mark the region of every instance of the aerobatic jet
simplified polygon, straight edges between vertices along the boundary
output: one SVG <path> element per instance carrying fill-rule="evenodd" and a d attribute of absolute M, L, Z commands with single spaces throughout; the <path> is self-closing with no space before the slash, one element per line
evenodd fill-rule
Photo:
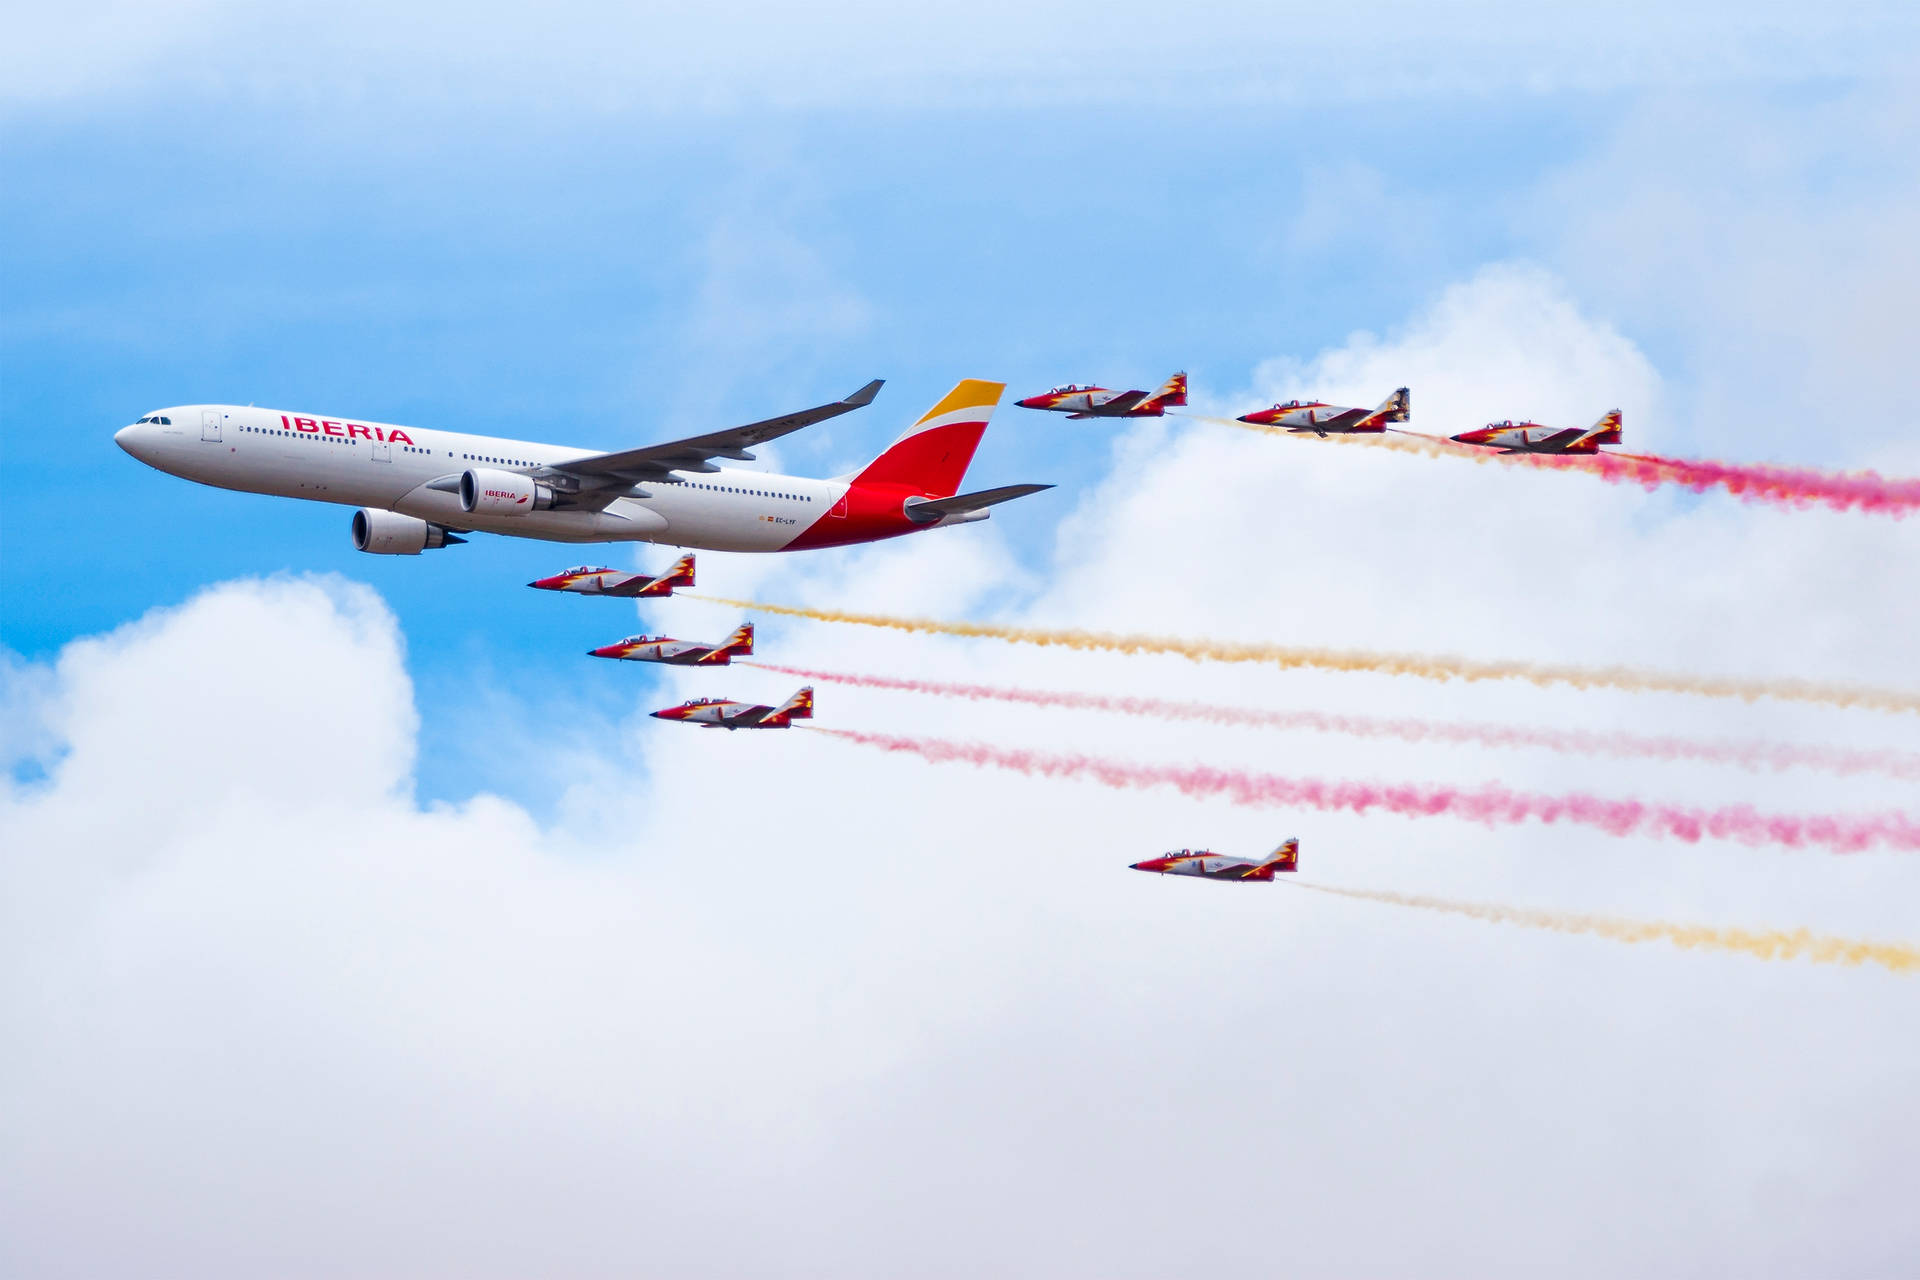
<path fill-rule="evenodd" d="M 729 729 L 782 729 L 790 727 L 793 720 L 813 718 L 813 689 L 809 686 L 801 689 L 778 707 L 743 703 L 719 698 L 696 698 L 679 705 L 650 713 L 655 718 Z"/>
<path fill-rule="evenodd" d="M 1374 410 L 1333 406 L 1324 402 L 1294 400 L 1276 404 L 1270 408 L 1240 416 L 1236 421 L 1300 432 L 1313 432 L 1324 438 L 1331 433 L 1349 434 L 1383 432 L 1391 424 L 1410 421 L 1410 397 L 1408 388 L 1398 389 Z"/>
<path fill-rule="evenodd" d="M 526 584 L 537 589 L 628 598 L 653 598 L 670 596 L 677 587 L 695 586 L 695 557 L 689 554 L 681 557 L 664 573 L 658 576 L 620 571 L 605 567 L 580 566 Z"/>
<path fill-rule="evenodd" d="M 860 543 L 989 518 L 991 506 L 1052 487 L 1024 483 L 961 494 L 960 485 L 1005 387 L 1002 383 L 969 379 L 959 383 L 871 463 L 833 480 L 791 476 L 724 465 L 754 460 L 753 448 L 872 403 L 882 383 L 876 380 L 842 400 L 737 427 L 614 452 L 236 405 L 204 404 L 153 411 L 113 436 L 126 453 L 159 470 L 220 488 L 353 505 L 352 540 L 358 551 L 406 556 L 459 543 L 474 531 L 570 543 L 649 542 L 694 549 L 751 552 L 789 551 Z"/>
<path fill-rule="evenodd" d="M 1095 386 L 1068 385 L 1016 401 L 1021 407 L 1067 413 L 1069 418 L 1163 416 L 1166 407 L 1183 407 L 1187 405 L 1187 374 L 1181 372 L 1175 374 L 1157 390 L 1151 393 L 1139 390 L 1115 391 Z"/>
<path fill-rule="evenodd" d="M 1491 447 L 1505 453 L 1574 454 L 1593 454 L 1599 452 L 1599 446 L 1619 444 L 1622 438 L 1621 411 L 1617 409 L 1605 414 L 1589 429 L 1547 427 L 1536 423 L 1505 421 L 1455 435 L 1449 438 L 1458 443 Z"/>
<path fill-rule="evenodd" d="M 662 636 L 638 635 L 589 651 L 589 655 L 604 658 L 688 666 L 729 665 L 733 656 L 750 656 L 753 652 L 753 624 L 747 623 L 734 630 L 723 642 L 713 645 L 684 641 Z"/>
<path fill-rule="evenodd" d="M 1271 882 L 1276 872 L 1293 872 L 1297 870 L 1299 840 L 1290 837 L 1265 859 L 1253 860 L 1226 856 L 1207 851 L 1182 850 L 1132 864 L 1132 869 L 1157 873 L 1192 876 L 1218 880 Z"/>

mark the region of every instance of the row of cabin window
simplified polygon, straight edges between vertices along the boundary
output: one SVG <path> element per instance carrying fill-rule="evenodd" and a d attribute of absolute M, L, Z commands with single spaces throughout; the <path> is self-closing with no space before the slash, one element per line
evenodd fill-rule
<path fill-rule="evenodd" d="M 759 496 L 803 502 L 812 502 L 812 498 L 807 496 L 749 489 L 687 481 L 679 481 L 678 483 L 691 487 L 712 491 L 731 492 L 752 496 Z"/>
<path fill-rule="evenodd" d="M 333 437 L 315 433 L 269 429 L 240 426 L 240 430 L 252 433 L 320 440 L 324 442 L 354 444 L 353 438 Z"/>

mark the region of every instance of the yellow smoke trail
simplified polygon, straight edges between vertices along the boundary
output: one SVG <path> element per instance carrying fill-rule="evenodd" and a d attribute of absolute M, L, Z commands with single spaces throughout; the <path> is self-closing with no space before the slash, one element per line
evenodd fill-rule
<path fill-rule="evenodd" d="M 1618 666 L 1596 667 L 1312 647 L 1301 647 L 1027 627 L 874 614 L 692 595 L 694 599 L 771 614 L 927 634 L 938 634 L 1087 651 L 1177 655 L 1193 661 L 1266 664 L 1286 669 L 1303 668 L 1408 675 L 1437 681 L 1519 679 L 1543 686 L 1564 685 L 1582 689 L 1607 688 L 1636 692 L 1662 692 L 1751 700 L 1763 697 L 1889 712 L 1920 712 L 1920 692 L 1794 680 L 1744 680 L 1703 677 Z"/>
<path fill-rule="evenodd" d="M 1899 974 L 1920 972 L 1920 948 L 1907 944 L 1865 941 L 1815 934 L 1807 930 L 1760 930 L 1625 919 L 1603 916 L 1553 912 L 1494 904 L 1465 902 L 1434 897 L 1289 881 L 1297 889 L 1462 916 L 1486 921 L 1573 934 L 1585 934 L 1625 943 L 1666 942 L 1681 948 L 1734 952 L 1765 960 L 1802 959 L 1817 963 L 1857 966 L 1871 962 Z"/>

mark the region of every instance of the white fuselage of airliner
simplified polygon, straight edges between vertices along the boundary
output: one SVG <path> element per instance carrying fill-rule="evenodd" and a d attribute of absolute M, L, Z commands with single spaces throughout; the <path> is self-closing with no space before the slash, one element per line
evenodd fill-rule
<path fill-rule="evenodd" d="M 216 487 L 358 507 L 354 539 L 362 550 L 406 554 L 460 540 L 447 534 L 475 531 L 564 542 L 644 541 L 720 551 L 767 552 L 856 543 L 987 517 L 988 506 L 1046 487 L 1028 484 L 955 497 L 955 491 L 1003 388 L 1001 384 L 967 379 L 861 472 L 834 479 L 815 479 L 723 466 L 713 459 L 752 460 L 748 448 L 870 402 L 879 382 L 846 400 L 726 431 L 611 454 L 531 441 L 347 419 L 313 417 L 251 406 L 192 405 L 154 411 L 114 437 L 129 454 L 162 471 Z"/>

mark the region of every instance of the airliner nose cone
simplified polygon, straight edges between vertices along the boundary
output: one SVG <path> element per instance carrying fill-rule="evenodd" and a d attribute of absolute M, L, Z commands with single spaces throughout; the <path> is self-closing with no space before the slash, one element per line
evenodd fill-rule
<path fill-rule="evenodd" d="M 132 443 L 138 432 L 138 426 L 130 425 L 122 428 L 115 433 L 114 440 L 125 452 L 133 453 Z"/>

